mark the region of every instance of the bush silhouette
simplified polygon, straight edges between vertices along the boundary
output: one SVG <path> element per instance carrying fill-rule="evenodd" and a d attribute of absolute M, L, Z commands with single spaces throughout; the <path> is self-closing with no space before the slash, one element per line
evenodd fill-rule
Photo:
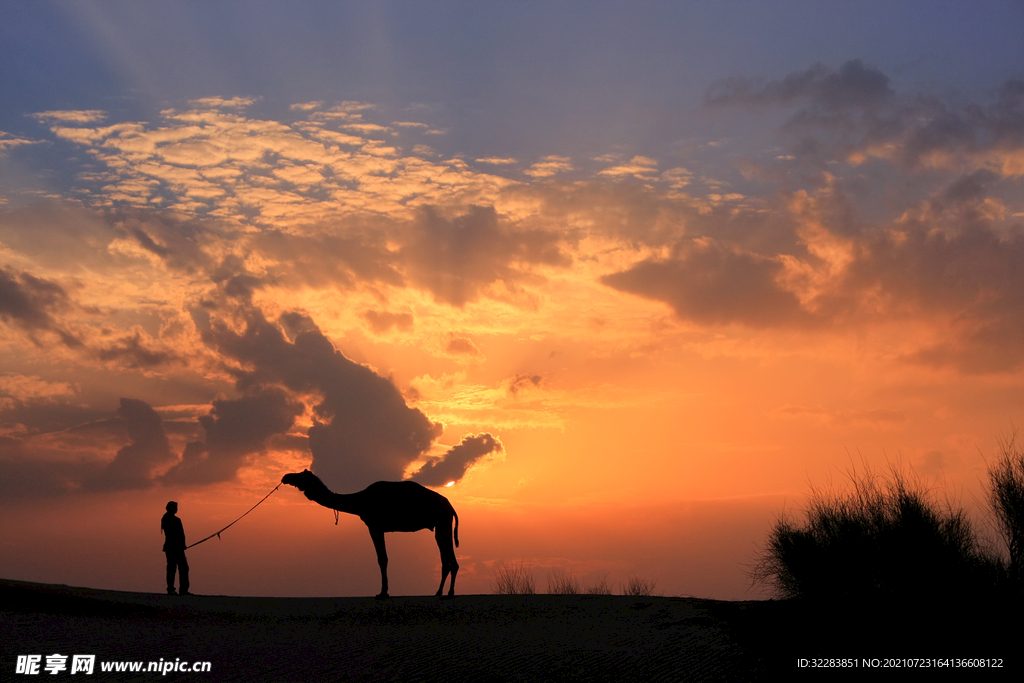
<path fill-rule="evenodd" d="M 1019 589 L 1024 578 L 1024 453 L 1016 442 L 1016 431 L 1008 438 L 1002 441 L 1000 456 L 996 463 L 989 468 L 990 486 L 990 501 L 1001 533 L 1009 554 L 1009 575 Z"/>
<path fill-rule="evenodd" d="M 991 587 L 1000 572 L 1000 563 L 978 546 L 970 521 L 961 509 L 935 503 L 918 484 L 909 482 L 904 474 L 894 469 L 886 480 L 867 472 L 862 476 L 850 475 L 851 489 L 844 493 L 813 491 L 802 527 L 783 516 L 772 526 L 765 551 L 753 571 L 754 580 L 774 587 L 782 597 L 804 597 L 817 600 L 843 600 L 878 599 L 889 602 L 935 600 L 955 589 Z"/>

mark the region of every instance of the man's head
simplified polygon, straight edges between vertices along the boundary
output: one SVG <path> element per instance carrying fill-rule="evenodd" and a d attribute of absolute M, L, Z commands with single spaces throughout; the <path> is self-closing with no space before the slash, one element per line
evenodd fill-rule
<path fill-rule="evenodd" d="M 177 502 L 173 501 L 169 501 L 166 505 L 166 509 L 168 513 L 174 514 L 177 512 L 178 506 Z"/>

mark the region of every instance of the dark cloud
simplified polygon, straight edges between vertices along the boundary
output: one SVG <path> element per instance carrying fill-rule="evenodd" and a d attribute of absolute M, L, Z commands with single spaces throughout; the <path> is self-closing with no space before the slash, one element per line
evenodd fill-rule
<path fill-rule="evenodd" d="M 34 276 L 26 272 L 17 273 L 0 267 L 0 318 L 10 324 L 16 325 L 29 332 L 52 332 L 58 335 L 62 342 L 68 346 L 78 346 L 82 343 L 72 334 L 64 329 L 55 318 L 55 314 L 70 308 L 70 298 L 64 288 L 55 282 Z"/>
<path fill-rule="evenodd" d="M 86 490 L 119 490 L 150 487 L 153 483 L 153 471 L 176 459 L 169 447 L 160 417 L 145 402 L 132 399 L 121 399 L 119 411 L 113 418 L 108 410 L 87 422 L 80 421 L 97 412 L 80 409 L 71 413 L 77 425 L 66 428 L 49 423 L 50 431 L 39 431 L 23 436 L 0 437 L 0 498 L 21 498 L 60 495 Z M 40 406 L 65 417 L 70 406 Z M 108 462 L 111 443 L 129 443 L 118 450 L 114 458 Z"/>
<path fill-rule="evenodd" d="M 881 156 L 908 169 L 942 167 L 963 168 L 964 161 L 988 166 L 1004 176 L 1024 174 L 1024 162 L 1018 158 L 1024 145 L 1024 81 L 1013 79 L 1004 82 L 990 103 L 964 103 L 933 95 L 898 96 L 890 87 L 889 80 L 882 72 L 854 59 L 833 70 L 820 64 L 777 80 L 767 81 L 735 76 L 710 86 L 704 99 L 707 107 L 742 106 L 747 107 L 798 106 L 783 129 L 795 137 L 790 151 L 799 159 L 823 162 L 852 155 Z"/>
<path fill-rule="evenodd" d="M 705 105 L 710 106 L 750 106 L 783 105 L 802 103 L 830 112 L 853 108 L 875 107 L 887 103 L 895 96 L 889 85 L 889 78 L 879 70 L 866 66 L 858 58 L 845 62 L 837 71 L 818 63 L 807 70 L 790 74 L 782 79 L 765 82 L 740 76 L 725 79 L 710 86 L 705 96 Z"/>
<path fill-rule="evenodd" d="M 453 333 L 449 333 L 448 337 L 448 341 L 445 347 L 445 353 L 453 355 L 461 355 L 480 356 L 481 352 L 471 339 L 459 336 Z"/>
<path fill-rule="evenodd" d="M 109 361 L 116 361 L 130 368 L 152 368 L 170 363 L 180 359 L 174 352 L 164 349 L 153 348 L 142 339 L 141 333 L 137 332 L 132 335 L 124 337 L 116 342 L 97 350 L 97 355 L 100 360 Z"/>
<path fill-rule="evenodd" d="M 278 231 L 265 231 L 251 238 L 250 248 L 268 260 L 266 279 L 283 286 L 299 287 L 351 289 L 362 283 L 380 283 L 403 287 L 405 282 L 395 262 L 395 256 L 388 250 L 386 240 L 393 227 L 388 224 L 377 226 L 374 230 L 348 226 L 348 234 L 295 235 Z"/>
<path fill-rule="evenodd" d="M 616 289 L 668 303 L 680 318 L 706 324 L 738 323 L 759 328 L 814 324 L 813 317 L 804 310 L 793 293 L 782 288 L 777 281 L 782 269 L 780 261 L 762 255 L 729 247 L 716 241 L 705 238 L 695 240 L 679 249 L 676 258 L 661 260 L 650 259 L 639 262 L 627 270 L 603 276 L 601 282 Z"/>
<path fill-rule="evenodd" d="M 414 320 L 412 314 L 408 313 L 395 313 L 384 311 L 368 310 L 363 313 L 361 317 L 368 322 L 372 331 L 377 334 L 382 334 L 394 329 L 405 331 L 412 329 Z"/>
<path fill-rule="evenodd" d="M 231 231 L 213 222 L 196 219 L 182 219 L 180 215 L 157 211 L 126 210 L 112 215 L 111 219 L 116 228 L 124 233 L 145 250 L 158 256 L 168 267 L 188 273 L 199 272 L 213 268 L 212 260 L 203 247 L 216 240 L 220 240 L 231 236 Z"/>
<path fill-rule="evenodd" d="M 476 435 L 467 435 L 462 438 L 459 444 L 455 445 L 440 458 L 434 458 L 430 460 L 412 476 L 412 479 L 426 486 L 438 487 L 460 480 L 471 465 L 477 462 L 486 455 L 503 451 L 503 446 L 500 440 L 488 433 L 483 433 Z"/>
<path fill-rule="evenodd" d="M 987 196 L 989 188 L 997 178 L 996 174 L 986 168 L 964 175 L 952 183 L 941 193 L 941 197 L 945 202 L 958 203 L 977 201 L 983 199 Z"/>
<path fill-rule="evenodd" d="M 242 259 L 238 256 L 228 254 L 210 273 L 210 279 L 219 285 L 227 297 L 240 300 L 244 303 L 249 303 L 254 293 L 268 284 L 267 278 L 252 275 L 248 271 Z"/>
<path fill-rule="evenodd" d="M 540 386 L 543 379 L 541 375 L 517 374 L 507 381 L 507 386 L 508 392 L 514 396 L 518 395 L 521 390 Z"/>
<path fill-rule="evenodd" d="M 7 500 L 60 495 L 70 493 L 81 489 L 82 482 L 95 479 L 101 471 L 102 465 L 98 462 L 81 459 L 68 462 L 40 459 L 22 439 L 0 436 L 0 500 Z"/>
<path fill-rule="evenodd" d="M 1002 85 L 994 102 L 986 105 L 973 103 L 959 106 L 947 103 L 935 98 L 919 98 L 903 105 L 898 125 L 891 125 L 883 129 L 870 131 L 870 142 L 900 142 L 903 164 L 912 167 L 919 166 L 937 153 L 978 155 L 990 152 L 1005 154 L 1020 153 L 1024 145 L 1024 80 L 1009 80 Z M 1005 175 L 1024 175 L 1024 162 L 1017 160 L 1007 167 L 998 159 L 991 161 L 993 168 Z"/>
<path fill-rule="evenodd" d="M 948 320 L 947 338 L 939 344 L 910 355 L 909 360 L 935 366 L 952 365 L 969 372 L 1004 371 L 1019 367 L 1024 360 L 1024 233 L 1002 236 L 983 226 L 966 223 L 964 230 L 936 230 L 935 217 L 926 215 L 924 220 L 908 223 L 898 232 L 874 235 L 864 243 L 858 259 L 851 265 L 846 286 L 855 291 L 882 291 L 889 300 L 890 314 L 922 313 Z"/>
<path fill-rule="evenodd" d="M 502 282 L 510 291 L 516 289 L 516 283 L 525 278 L 531 265 L 546 265 L 564 267 L 571 265 L 571 257 L 560 249 L 560 235 L 542 230 L 516 231 L 502 224 L 493 207 L 474 206 L 462 215 L 447 217 L 436 208 L 428 207 L 421 209 L 413 223 L 408 239 L 400 251 L 401 261 L 411 282 L 430 291 L 437 300 L 459 307 L 480 297 L 489 285 Z"/>
<path fill-rule="evenodd" d="M 292 426 L 296 417 L 303 412 L 303 406 L 278 387 L 258 388 L 250 394 L 237 399 L 214 400 L 210 414 L 200 417 L 199 421 L 206 433 L 205 442 L 191 442 L 187 445 L 180 462 L 165 473 L 162 479 L 165 483 L 182 484 L 201 484 L 232 480 L 236 476 L 239 469 L 247 464 L 250 456 L 263 450 L 269 438 L 287 432 Z"/>
<path fill-rule="evenodd" d="M 118 414 L 126 423 L 127 433 L 132 442 L 118 451 L 114 459 L 96 478 L 89 482 L 90 488 L 114 490 L 145 488 L 153 484 L 153 469 L 178 459 L 171 450 L 161 417 L 145 401 L 121 397 Z"/>
<path fill-rule="evenodd" d="M 309 447 L 313 457 L 312 469 L 329 485 L 339 490 L 361 488 L 379 479 L 401 480 L 407 466 L 430 448 L 444 428 L 418 410 L 407 406 L 401 394 L 391 381 L 379 375 L 370 368 L 347 359 L 308 318 L 294 314 L 287 317 L 286 325 L 295 335 L 290 342 L 282 328 L 268 321 L 258 312 L 251 312 L 243 332 L 237 332 L 225 325 L 215 323 L 208 334 L 208 341 L 227 357 L 242 363 L 243 367 L 233 371 L 240 391 L 251 391 L 262 386 L 281 385 L 298 394 L 315 397 L 314 424 L 309 431 Z"/>

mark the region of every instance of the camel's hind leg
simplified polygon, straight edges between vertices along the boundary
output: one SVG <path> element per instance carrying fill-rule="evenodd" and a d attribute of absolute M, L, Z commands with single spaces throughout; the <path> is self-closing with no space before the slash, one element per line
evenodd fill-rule
<path fill-rule="evenodd" d="M 450 572 L 451 578 L 450 589 L 448 593 L 449 597 L 454 596 L 454 589 L 457 572 L 459 568 L 455 554 L 452 535 L 451 520 L 446 524 L 439 524 L 435 530 L 435 539 L 439 548 L 442 566 L 441 581 L 436 596 L 442 597 L 446 579 Z"/>
<path fill-rule="evenodd" d="M 388 561 L 384 537 L 384 532 L 378 530 L 370 529 L 371 538 L 375 547 L 381 574 L 382 587 L 380 594 L 375 597 L 378 599 L 385 599 L 389 597 L 388 590 L 387 567 Z"/>

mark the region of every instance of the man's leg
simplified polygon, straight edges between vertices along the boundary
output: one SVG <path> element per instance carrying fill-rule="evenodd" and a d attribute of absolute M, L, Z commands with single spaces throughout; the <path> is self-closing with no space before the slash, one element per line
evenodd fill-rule
<path fill-rule="evenodd" d="M 165 553 L 167 560 L 166 570 L 167 588 L 167 593 L 171 595 L 175 594 L 174 582 L 177 564 L 175 554 L 169 552 Z"/>
<path fill-rule="evenodd" d="M 179 585 L 181 594 L 187 594 L 189 591 L 189 567 L 184 552 L 181 552 L 178 561 Z"/>

